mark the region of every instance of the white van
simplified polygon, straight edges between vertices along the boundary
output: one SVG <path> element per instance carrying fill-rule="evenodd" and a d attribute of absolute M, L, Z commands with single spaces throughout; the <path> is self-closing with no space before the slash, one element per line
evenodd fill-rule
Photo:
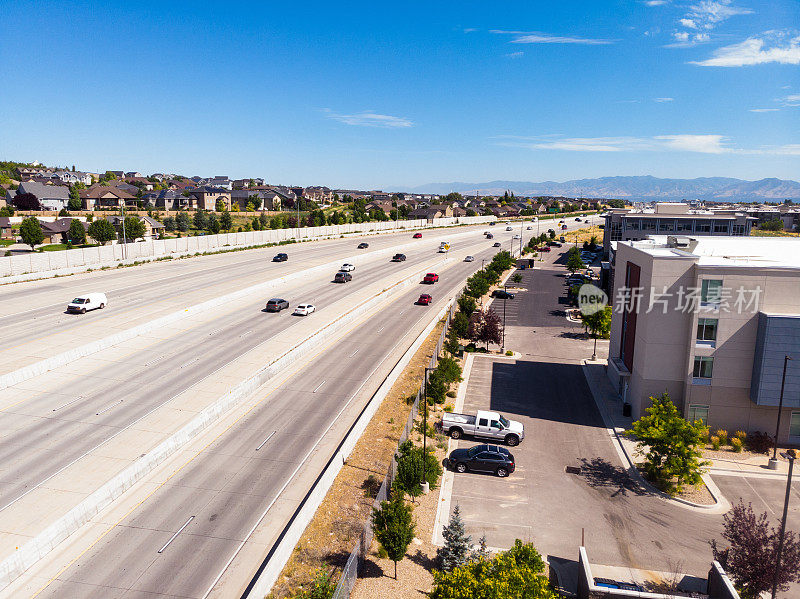
<path fill-rule="evenodd" d="M 88 310 L 98 309 L 103 309 L 107 303 L 106 295 L 102 293 L 87 293 L 79 296 L 75 298 L 68 304 L 67 309 L 68 312 L 84 313 Z"/>

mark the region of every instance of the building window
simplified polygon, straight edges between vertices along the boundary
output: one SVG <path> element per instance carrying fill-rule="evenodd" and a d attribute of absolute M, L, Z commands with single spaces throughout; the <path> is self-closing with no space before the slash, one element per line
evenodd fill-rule
<path fill-rule="evenodd" d="M 741 224 L 734 224 L 732 228 L 732 235 L 735 236 L 745 236 L 746 234 L 745 225 Z"/>
<path fill-rule="evenodd" d="M 670 219 L 671 220 L 659 220 L 658 229 L 661 232 L 669 232 L 673 231 L 674 227 L 674 221 Z"/>
<path fill-rule="evenodd" d="M 718 304 L 721 298 L 722 280 L 717 280 L 706 279 L 701 281 L 701 303 L 705 305 L 712 304 Z"/>
<path fill-rule="evenodd" d="M 645 219 L 647 220 L 643 220 L 642 229 L 644 231 L 655 231 L 657 227 L 656 226 L 656 221 L 651 219 Z"/>
<path fill-rule="evenodd" d="M 693 374 L 694 384 L 710 384 L 710 379 L 712 378 L 713 362 L 713 357 L 706 357 L 696 356 L 694 362 Z"/>
<path fill-rule="evenodd" d="M 704 425 L 708 425 L 708 420 L 709 406 L 705 405 L 700 405 L 694 404 L 689 406 L 688 419 L 689 422 L 694 422 L 700 420 Z"/>
<path fill-rule="evenodd" d="M 701 342 L 716 342 L 717 333 L 718 319 L 706 318 L 699 318 L 698 320 L 696 341 Z"/>
<path fill-rule="evenodd" d="M 695 232 L 702 233 L 706 233 L 711 231 L 711 226 L 710 222 L 706 221 L 697 221 L 695 227 Z"/>
<path fill-rule="evenodd" d="M 638 220 L 629 220 L 625 222 L 626 229 L 634 231 L 636 231 L 640 230 L 640 221 Z"/>
<path fill-rule="evenodd" d="M 692 232 L 692 220 L 677 220 L 676 230 L 679 232 Z"/>
<path fill-rule="evenodd" d="M 727 234 L 729 230 L 728 223 L 724 221 L 714 221 L 714 233 L 725 233 Z"/>
<path fill-rule="evenodd" d="M 792 412 L 790 420 L 790 424 L 789 437 L 800 437 L 800 412 Z"/>

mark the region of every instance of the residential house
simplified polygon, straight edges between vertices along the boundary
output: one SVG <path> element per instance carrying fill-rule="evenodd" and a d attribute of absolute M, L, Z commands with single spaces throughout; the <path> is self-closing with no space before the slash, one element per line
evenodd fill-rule
<path fill-rule="evenodd" d="M 623 400 L 631 405 L 633 418 L 639 418 L 650 404 L 649 397 L 666 391 L 681 413 L 689 420 L 701 420 L 712 429 L 775 433 L 782 387 L 783 369 L 787 365 L 778 442 L 800 445 L 800 308 L 797 300 L 800 287 L 800 254 L 797 239 L 732 236 L 655 236 L 643 241 L 616 241 L 615 277 L 611 296 L 614 302 L 607 373 Z"/>
<path fill-rule="evenodd" d="M 186 196 L 183 191 L 170 189 L 166 190 L 161 190 L 157 192 L 150 192 L 143 195 L 142 200 L 158 208 L 166 210 L 177 210 L 186 209 L 190 206 L 191 198 Z"/>
<path fill-rule="evenodd" d="M 0 238 L 5 239 L 9 239 L 13 237 L 12 232 L 12 226 L 9 217 L 0 217 Z"/>
<path fill-rule="evenodd" d="M 303 196 L 318 203 L 329 203 L 333 201 L 333 191 L 329 188 L 321 186 L 313 186 L 304 188 Z"/>
<path fill-rule="evenodd" d="M 65 244 L 69 241 L 68 234 L 72 221 L 77 220 L 83 225 L 84 230 L 88 230 L 88 223 L 84 222 L 83 220 L 69 217 L 59 218 L 54 221 L 49 221 L 39 220 L 45 239 L 43 243 L 48 244 Z"/>
<path fill-rule="evenodd" d="M 240 210 L 245 210 L 251 196 L 256 196 L 261 199 L 261 204 L 260 209 L 270 211 L 279 211 L 281 208 L 281 197 L 277 192 L 272 189 L 266 188 L 247 188 L 249 189 L 234 190 L 230 192 L 232 202 L 236 202 Z"/>
<path fill-rule="evenodd" d="M 112 180 L 107 183 L 108 186 L 115 187 L 132 195 L 138 197 L 142 190 L 137 186 L 133 185 L 129 183 L 124 180 Z"/>
<path fill-rule="evenodd" d="M 44 209 L 58 211 L 67 207 L 69 196 L 69 188 L 61 185 L 53 185 L 30 181 L 20 183 L 17 194 L 30 193 L 36 196 Z"/>
<path fill-rule="evenodd" d="M 137 187 L 146 191 L 152 191 L 154 188 L 154 184 L 146 178 L 140 176 L 136 177 L 132 176 L 125 176 L 124 182 Z"/>
<path fill-rule="evenodd" d="M 391 212 L 394 208 L 391 201 L 385 199 L 383 200 L 375 200 L 368 202 L 365 206 L 365 210 L 369 212 L 374 209 L 381 210 L 388 216 L 390 216 Z"/>
<path fill-rule="evenodd" d="M 67 171 L 63 170 L 61 171 L 57 171 L 52 175 L 68 185 L 73 185 L 79 183 L 88 186 L 92 184 L 92 178 L 90 174 L 76 171 Z"/>
<path fill-rule="evenodd" d="M 209 186 L 200 187 L 186 190 L 190 195 L 188 208 L 192 208 L 215 211 L 216 209 L 217 199 L 222 200 L 227 210 L 231 210 L 231 192 L 227 189 Z"/>
<path fill-rule="evenodd" d="M 125 178 L 127 179 L 132 178 L 144 178 L 144 174 L 137 172 L 126 172 L 125 174 Z"/>
<path fill-rule="evenodd" d="M 443 217 L 453 217 L 453 209 L 451 205 L 447 204 L 432 204 L 428 207 L 431 209 L 437 209 L 441 211 Z"/>
<path fill-rule="evenodd" d="M 97 209 L 106 210 L 111 210 L 119 208 L 124 204 L 126 208 L 137 208 L 137 200 L 136 196 L 116 186 L 104 185 L 94 185 L 88 189 L 80 191 L 80 196 L 82 203 L 84 209 L 91 210 Z"/>
<path fill-rule="evenodd" d="M 250 187 L 264 186 L 264 179 L 260 178 L 247 178 L 245 179 L 238 179 L 232 181 L 232 185 L 233 189 L 238 190 L 244 189 Z"/>
<path fill-rule="evenodd" d="M 119 171 L 113 170 L 111 171 L 107 171 L 107 173 L 113 174 L 117 179 L 121 179 L 124 178 L 124 171 Z"/>
<path fill-rule="evenodd" d="M 423 207 L 412 210 L 408 215 L 408 219 L 425 219 L 429 221 L 445 216 L 441 209 L 434 207 Z"/>
<path fill-rule="evenodd" d="M 137 217 L 145 224 L 145 233 L 143 237 L 137 239 L 158 239 L 164 230 L 164 225 L 157 220 L 149 216 L 146 215 Z M 119 240 L 126 238 L 129 243 L 137 240 L 127 238 L 123 229 L 123 220 L 121 216 L 117 215 L 105 217 L 117 230 Z"/>
<path fill-rule="evenodd" d="M 233 189 L 232 181 L 226 176 L 216 176 L 211 178 L 206 181 L 206 185 L 210 187 L 220 188 L 229 191 Z"/>

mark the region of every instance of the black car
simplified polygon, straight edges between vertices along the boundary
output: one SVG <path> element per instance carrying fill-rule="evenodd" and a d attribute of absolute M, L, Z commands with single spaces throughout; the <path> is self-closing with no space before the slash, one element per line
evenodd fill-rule
<path fill-rule="evenodd" d="M 405 261 L 406 259 L 406 255 L 401 253 L 397 253 L 392 257 L 392 261 L 397 262 Z"/>
<path fill-rule="evenodd" d="M 501 247 L 501 243 L 499 242 L 495 242 L 493 245 L 493 247 Z"/>
<path fill-rule="evenodd" d="M 452 451 L 448 458 L 448 466 L 458 472 L 463 473 L 468 471 L 493 473 L 500 477 L 506 477 L 515 470 L 515 463 L 513 455 L 504 447 L 493 445 L 484 444 L 466 448 L 462 448 Z"/>
<path fill-rule="evenodd" d="M 339 283 L 344 283 L 348 282 L 352 280 L 352 275 L 348 272 L 337 272 L 334 277 L 334 282 Z"/>
<path fill-rule="evenodd" d="M 492 292 L 492 297 L 500 299 L 514 299 L 515 294 L 501 289 L 497 289 Z"/>
<path fill-rule="evenodd" d="M 289 309 L 289 304 L 287 300 L 280 298 L 273 298 L 267 301 L 266 308 L 266 312 L 279 312 L 283 309 Z"/>
<path fill-rule="evenodd" d="M 280 262 L 287 261 L 289 256 L 285 253 L 279 253 L 274 256 L 272 261 L 275 262 Z"/>
<path fill-rule="evenodd" d="M 369 244 L 365 242 L 361 242 L 357 247 L 357 249 L 365 249 L 369 247 Z"/>

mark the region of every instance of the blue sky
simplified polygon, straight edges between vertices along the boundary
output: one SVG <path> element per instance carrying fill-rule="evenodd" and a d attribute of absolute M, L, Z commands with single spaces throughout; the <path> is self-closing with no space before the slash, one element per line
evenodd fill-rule
<path fill-rule="evenodd" d="M 0 102 L 0 158 L 68 165 L 91 171 L 114 169 L 208 175 L 261 176 L 274 183 L 393 189 L 440 181 L 556 180 L 615 175 L 643 175 L 683 178 L 712 176 L 800 178 L 800 3 L 795 0 L 652 0 L 457 2 L 380 3 L 282 2 L 6 2 L 0 28 L 0 56 L 6 75 Z"/>

